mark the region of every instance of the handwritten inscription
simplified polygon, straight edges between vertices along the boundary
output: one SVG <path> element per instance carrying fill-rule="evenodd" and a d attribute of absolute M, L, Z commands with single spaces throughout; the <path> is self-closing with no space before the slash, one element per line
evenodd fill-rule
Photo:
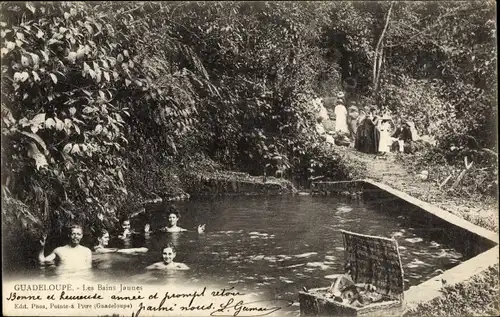
<path fill-rule="evenodd" d="M 194 313 L 201 316 L 209 316 L 218 317 L 222 316 L 247 317 L 267 316 L 290 306 L 293 302 L 285 300 L 271 300 L 249 301 L 245 294 L 232 287 L 209 290 L 205 287 L 182 292 L 147 292 L 147 287 L 135 286 L 105 284 L 91 285 L 81 284 L 76 289 L 80 292 L 70 291 L 69 284 L 61 291 L 56 293 L 36 294 L 21 291 L 11 292 L 6 298 L 7 302 L 13 302 L 11 308 L 19 310 L 47 311 L 54 310 L 78 310 L 123 309 L 131 309 L 131 317 L 138 317 L 161 312 L 181 315 L 185 312 L 190 314 Z M 41 286 L 36 285 L 38 289 L 49 289 Z"/>
<path fill-rule="evenodd" d="M 264 316 L 269 315 L 285 307 L 291 306 L 294 302 L 283 300 L 271 300 L 257 301 L 245 303 L 245 302 L 241 300 L 237 302 L 232 297 L 225 304 L 221 304 L 219 309 L 214 311 L 209 315 L 214 316 L 241 316 L 239 317 L 248 316 Z M 276 304 L 284 304 L 277 307 Z M 272 301 L 273 305 L 270 305 Z"/>
<path fill-rule="evenodd" d="M 214 291 L 210 294 L 213 296 L 241 296 L 246 294 L 242 293 L 241 293 L 237 291 L 233 291 L 234 289 L 234 287 L 232 287 L 228 289 L 224 288 L 219 291 Z"/>
<path fill-rule="evenodd" d="M 112 294 L 111 299 L 116 300 L 135 300 L 144 299 L 144 297 L 140 295 L 129 296 L 125 296 L 113 295 Z"/>
<path fill-rule="evenodd" d="M 39 296 L 41 295 L 19 295 L 15 292 L 11 292 L 8 298 L 7 299 L 8 301 L 25 300 L 41 300 L 43 299 Z"/>
<path fill-rule="evenodd" d="M 84 300 L 99 299 L 103 299 L 103 297 L 99 294 L 95 293 L 92 295 L 65 295 L 67 294 L 63 291 L 62 291 L 59 298 L 61 300 Z"/>

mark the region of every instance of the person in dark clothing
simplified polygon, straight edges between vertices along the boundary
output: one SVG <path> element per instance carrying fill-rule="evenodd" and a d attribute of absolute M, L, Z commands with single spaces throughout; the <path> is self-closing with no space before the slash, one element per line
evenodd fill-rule
<path fill-rule="evenodd" d="M 399 125 L 393 134 L 392 137 L 398 139 L 399 151 L 400 152 L 404 152 L 405 146 L 405 145 L 409 146 L 413 140 L 412 135 L 411 129 L 408 123 L 404 121 L 401 125 Z"/>
<path fill-rule="evenodd" d="M 355 147 L 358 151 L 366 153 L 376 153 L 375 127 L 373 122 L 370 117 L 365 117 L 361 122 L 357 129 Z"/>
<path fill-rule="evenodd" d="M 371 108 L 369 113 L 361 121 L 357 129 L 356 134 L 355 148 L 360 152 L 376 154 L 378 150 L 378 142 L 379 138 L 378 131 L 375 126 L 374 120 L 377 118 L 374 114 L 373 108 Z"/>

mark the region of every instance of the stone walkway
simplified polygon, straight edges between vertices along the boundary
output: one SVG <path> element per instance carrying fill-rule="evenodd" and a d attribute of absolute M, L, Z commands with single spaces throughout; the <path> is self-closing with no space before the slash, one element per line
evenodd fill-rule
<path fill-rule="evenodd" d="M 353 147 L 348 147 L 335 146 L 334 151 L 342 155 L 345 160 L 359 164 L 366 167 L 366 175 L 361 175 L 361 178 L 369 178 L 388 185 L 421 200 L 435 205 L 472 223 L 490 230 L 497 232 L 499 227 L 498 206 L 498 202 L 491 201 L 480 201 L 448 195 L 445 191 L 439 188 L 438 184 L 434 181 L 424 181 L 420 179 L 418 175 L 409 173 L 405 167 L 397 161 L 397 156 L 407 154 L 389 153 L 383 157 L 373 154 L 368 154 L 356 151 Z M 322 125 L 326 131 L 334 130 L 335 126 L 335 120 L 323 120 Z"/>

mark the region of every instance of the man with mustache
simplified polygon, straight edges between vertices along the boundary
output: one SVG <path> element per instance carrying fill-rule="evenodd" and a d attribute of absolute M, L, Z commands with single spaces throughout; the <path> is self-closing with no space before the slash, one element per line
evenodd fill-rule
<path fill-rule="evenodd" d="M 39 254 L 39 259 L 41 265 L 56 260 L 56 262 L 61 269 L 74 270 L 79 270 L 90 269 L 92 266 L 92 254 L 90 249 L 81 245 L 80 242 L 83 236 L 83 231 L 81 226 L 77 225 L 72 225 L 70 229 L 69 237 L 70 241 L 65 245 L 55 249 L 47 256 L 44 255 L 44 250 L 46 239 L 46 235 L 40 241 L 42 248 Z"/>

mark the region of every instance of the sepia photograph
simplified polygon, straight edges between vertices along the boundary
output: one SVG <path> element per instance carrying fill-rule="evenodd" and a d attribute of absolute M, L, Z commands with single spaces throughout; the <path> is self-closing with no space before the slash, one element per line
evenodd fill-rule
<path fill-rule="evenodd" d="M 236 316 L 243 317 L 266 316 L 496 316 L 500 315 L 499 242 L 497 27 L 495 0 L 470 1 L 12 1 L 0 3 L 1 59 L 1 98 L 2 308 L 4 316 Z"/>

